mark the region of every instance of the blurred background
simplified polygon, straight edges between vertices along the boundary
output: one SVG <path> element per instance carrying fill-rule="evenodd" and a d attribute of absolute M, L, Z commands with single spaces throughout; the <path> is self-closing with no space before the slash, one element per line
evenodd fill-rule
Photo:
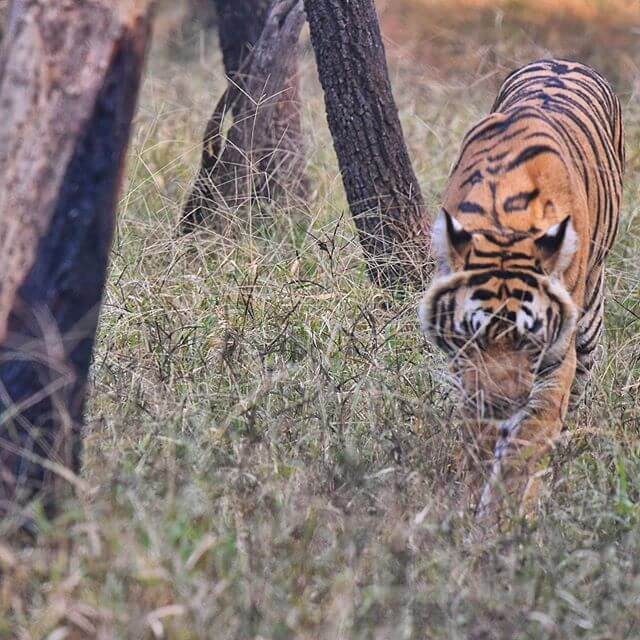
<path fill-rule="evenodd" d="M 414 165 L 429 205 L 436 207 L 450 167 L 466 129 L 487 112 L 503 79 L 515 68 L 541 57 L 565 57 L 589 64 L 606 76 L 625 104 L 629 104 L 634 91 L 640 90 L 640 2 L 634 0 L 380 0 L 376 1 L 396 100 Z M 169 81 L 162 91 L 175 89 L 177 102 L 189 109 L 190 137 L 198 138 L 215 102 L 225 87 L 216 31 L 216 17 L 212 0 L 161 0 L 156 25 L 155 51 L 150 60 L 149 82 Z M 307 135 L 312 139 L 309 148 L 310 171 L 313 175 L 318 151 L 324 152 L 321 171 L 333 162 L 331 146 L 325 127 L 324 108 L 307 31 L 302 36 L 303 46 L 301 76 Z M 630 163 L 633 167 L 639 154 L 630 149 Z M 187 156 L 188 163 L 197 164 L 197 155 Z M 434 150 L 444 157 L 433 158 Z"/>
<path fill-rule="evenodd" d="M 538 56 L 552 53 L 557 57 L 567 56 L 591 63 L 616 82 L 629 82 L 637 76 L 640 48 L 640 3 L 635 0 L 378 0 L 377 5 L 389 55 L 393 62 L 410 66 L 417 65 L 434 80 L 469 79 L 493 72 L 500 67 L 510 68 Z M 193 36 L 202 27 L 215 28 L 216 19 L 212 0 L 162 0 L 157 27 L 158 37 L 177 45 Z"/>

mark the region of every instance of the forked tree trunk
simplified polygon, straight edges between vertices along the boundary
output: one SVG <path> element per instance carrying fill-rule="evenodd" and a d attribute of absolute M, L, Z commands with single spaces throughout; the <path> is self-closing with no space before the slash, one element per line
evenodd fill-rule
<path fill-rule="evenodd" d="M 229 85 L 216 107 L 205 131 L 201 167 L 183 211 L 182 228 L 186 232 L 206 222 L 221 232 L 237 215 L 240 208 L 252 203 L 275 203 L 286 205 L 290 197 L 301 198 L 306 190 L 298 79 L 298 41 L 304 18 L 301 0 L 217 0 L 221 46 Z M 228 116 L 232 118 L 232 123 L 223 139 L 223 127 Z"/>
<path fill-rule="evenodd" d="M 0 167 L 0 411 L 0 512 L 5 514 L 43 490 L 49 500 L 56 477 L 71 477 L 65 470 L 78 468 L 80 434 L 87 378 L 113 234 L 115 210 L 138 89 L 149 36 L 148 6 L 146 0 L 68 0 L 61 2 L 16 0 L 0 63 Z"/>
<path fill-rule="evenodd" d="M 425 284 L 430 271 L 429 238 L 429 223 L 420 189 L 409 157 L 391 88 L 383 43 L 373 0 L 304 0 L 321 83 L 324 89 L 328 123 L 332 134 L 347 197 L 360 237 L 372 280 L 380 286 L 394 286 L 408 280 L 420 288 Z"/>

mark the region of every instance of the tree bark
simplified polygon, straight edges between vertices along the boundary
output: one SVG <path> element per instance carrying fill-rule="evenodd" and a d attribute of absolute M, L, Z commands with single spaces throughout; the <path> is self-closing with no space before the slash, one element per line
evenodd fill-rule
<path fill-rule="evenodd" d="M 182 231 L 189 231 L 209 220 L 214 228 L 222 232 L 233 219 L 239 208 L 252 203 L 277 203 L 285 206 L 289 197 L 303 197 L 306 191 L 298 76 L 298 41 L 304 18 L 301 0 L 218 0 L 221 45 L 229 85 L 216 107 L 205 131 L 201 167 L 183 211 Z M 233 121 L 223 141 L 223 127 L 227 117 L 232 117 Z"/>
<path fill-rule="evenodd" d="M 304 0 L 321 83 L 324 90 L 328 123 L 332 134 L 348 202 L 358 230 L 372 280 L 380 286 L 395 286 L 408 280 L 418 287 L 424 286 L 430 273 L 429 224 L 421 191 L 410 161 L 391 88 L 383 43 L 373 0 Z"/>
<path fill-rule="evenodd" d="M 115 219 L 115 211 L 138 89 L 150 31 L 147 2 L 128 0 L 68 0 L 52 3 L 47 0 L 16 0 L 0 63 L 0 102 L 3 106 L 0 135 L 0 366 L 0 513 L 5 513 L 42 491 L 49 501 L 58 476 L 78 469 L 82 420 L 87 377 L 105 281 Z"/>

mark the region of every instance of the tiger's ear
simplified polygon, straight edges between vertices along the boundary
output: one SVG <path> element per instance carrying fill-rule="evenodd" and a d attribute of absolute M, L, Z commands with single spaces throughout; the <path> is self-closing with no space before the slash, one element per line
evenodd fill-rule
<path fill-rule="evenodd" d="M 543 270 L 550 275 L 559 276 L 563 274 L 571 263 L 571 261 L 578 248 L 578 237 L 569 215 L 564 220 L 548 229 L 544 234 L 535 240 L 535 244 L 540 254 Z"/>
<path fill-rule="evenodd" d="M 443 208 L 440 212 L 434 224 L 432 238 L 432 245 L 433 251 L 438 260 L 438 262 L 441 272 L 448 273 L 452 270 L 452 258 L 456 255 L 461 256 L 472 239 L 472 235 L 464 229 L 462 225 Z"/>

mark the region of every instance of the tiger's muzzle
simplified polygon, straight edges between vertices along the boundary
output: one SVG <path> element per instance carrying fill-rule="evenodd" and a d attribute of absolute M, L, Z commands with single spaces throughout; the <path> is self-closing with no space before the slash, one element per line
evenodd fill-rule
<path fill-rule="evenodd" d="M 484 271 L 464 271 L 437 277 L 423 299 L 419 310 L 422 332 L 449 355 L 452 369 L 463 388 L 466 398 L 494 417 L 508 415 L 526 402 L 537 379 L 556 368 L 563 360 L 574 339 L 578 311 L 561 280 L 527 272 L 490 269 Z"/>

